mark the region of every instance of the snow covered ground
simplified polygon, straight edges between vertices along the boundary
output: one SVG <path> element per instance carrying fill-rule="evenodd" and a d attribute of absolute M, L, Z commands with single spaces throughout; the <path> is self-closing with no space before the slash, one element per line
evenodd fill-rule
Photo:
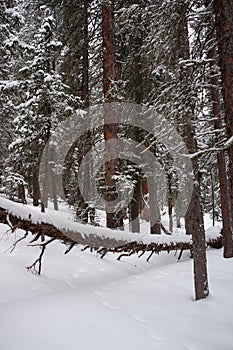
<path fill-rule="evenodd" d="M 115 255 L 108 255 L 102 260 L 93 253 L 81 251 L 81 247 L 74 248 L 68 255 L 64 255 L 65 247 L 57 241 L 48 246 L 44 257 L 41 276 L 34 275 L 25 268 L 33 262 L 39 253 L 39 247 L 27 247 L 25 241 L 20 242 L 11 255 L 8 249 L 22 232 L 6 233 L 9 227 L 0 224 L 0 328 L 1 350 L 62 350 L 66 349 L 105 350 L 203 350 L 233 350 L 233 259 L 226 260 L 222 258 L 222 250 L 208 250 L 208 266 L 211 296 L 206 300 L 193 302 L 193 267 L 188 252 L 183 255 L 181 261 L 177 263 L 177 255 L 164 253 L 154 257 L 147 263 L 144 256 L 139 260 L 136 256 L 117 261 Z"/>

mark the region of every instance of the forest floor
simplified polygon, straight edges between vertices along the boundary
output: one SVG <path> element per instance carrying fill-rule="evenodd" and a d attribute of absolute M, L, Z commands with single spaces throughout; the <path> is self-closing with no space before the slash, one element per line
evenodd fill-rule
<path fill-rule="evenodd" d="M 64 255 L 65 246 L 59 242 L 53 242 L 48 246 L 44 257 L 41 276 L 36 275 L 24 268 L 31 264 L 39 254 L 40 248 L 26 246 L 32 237 L 18 243 L 12 254 L 9 247 L 24 233 L 19 230 L 15 233 L 5 232 L 10 228 L 0 223 L 0 328 L 1 350 L 62 350 L 66 349 L 105 350 L 174 350 L 233 350 L 233 319 L 232 315 L 233 305 L 233 259 L 223 259 L 221 250 L 207 249 L 210 295 L 206 300 L 194 302 L 193 281 L 193 262 L 188 251 L 184 252 L 179 263 L 174 252 L 154 255 L 148 263 L 145 258 L 134 256 L 117 261 L 115 254 L 108 254 L 102 259 L 94 253 L 81 251 L 82 246 L 73 248 L 68 255 Z"/>

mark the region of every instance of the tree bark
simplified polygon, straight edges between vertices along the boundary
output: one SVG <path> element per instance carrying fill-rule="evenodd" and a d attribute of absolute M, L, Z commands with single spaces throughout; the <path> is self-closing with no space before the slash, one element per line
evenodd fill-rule
<path fill-rule="evenodd" d="M 231 0 L 214 0 L 214 6 L 216 22 L 216 27 L 218 44 L 219 54 L 219 61 L 222 77 L 222 87 L 225 111 L 226 134 L 229 139 L 233 136 L 233 88 L 232 90 L 233 82 L 233 8 Z M 229 191 L 230 201 L 229 201 L 223 205 L 231 206 L 225 209 L 230 211 L 232 214 L 233 210 L 233 144 L 228 148 L 229 164 Z M 233 257 L 233 248 L 232 235 L 233 225 L 232 218 L 230 218 L 230 228 L 228 228 L 227 236 L 225 236 L 224 255 L 225 258 L 229 258 Z"/>
<path fill-rule="evenodd" d="M 134 65 L 134 84 L 135 88 L 134 97 L 136 103 L 140 105 L 143 101 L 143 97 L 142 80 L 143 82 L 142 73 L 141 53 L 142 41 L 142 36 L 140 28 L 141 18 L 141 14 L 139 14 L 135 24 L 137 28 L 135 32 L 134 43 L 135 48 Z M 132 232 L 140 232 L 140 219 L 141 197 L 142 196 L 141 189 L 141 176 L 134 173 L 133 179 L 136 183 L 134 190 L 133 198 L 129 206 L 129 217 L 130 225 Z M 137 140 L 137 132 L 136 129 L 134 136 Z M 132 225 L 131 223 L 132 220 Z"/>
<path fill-rule="evenodd" d="M 33 206 L 39 206 L 39 201 L 41 197 L 40 194 L 39 177 L 39 170 L 37 166 L 35 164 L 34 167 L 32 175 L 32 186 L 33 194 L 32 192 L 33 198 Z"/>
<path fill-rule="evenodd" d="M 193 191 L 190 203 L 187 211 L 185 217 L 185 223 L 186 233 L 192 235 L 193 243 L 194 272 L 195 290 L 195 294 L 196 300 L 202 299 L 207 297 L 209 293 L 207 269 L 206 250 L 205 234 L 202 207 L 200 199 L 200 187 L 199 170 L 198 161 L 195 157 L 192 161 L 194 176 L 194 182 Z M 186 125 L 185 132 L 186 145 L 190 153 L 194 153 L 197 151 L 197 147 L 195 137 L 195 130 L 190 120 L 189 124 Z"/>
<path fill-rule="evenodd" d="M 54 172 L 52 165 L 49 164 L 49 177 L 51 181 L 51 185 L 50 183 L 51 189 L 51 196 L 53 200 L 54 210 L 58 211 L 59 208 L 58 207 L 57 189 L 56 174 Z M 51 156 L 53 157 L 49 158 L 53 160 L 55 159 L 55 153 L 54 155 L 55 150 L 50 148 L 49 151 L 51 152 Z"/>
<path fill-rule="evenodd" d="M 158 196 L 157 185 L 156 181 L 153 177 L 149 177 L 148 180 L 149 201 L 149 208 L 150 228 L 150 233 L 153 234 L 161 234 L 161 222 L 159 205 L 158 200 Z"/>
<path fill-rule="evenodd" d="M 82 84 L 83 102 L 84 108 L 88 108 L 89 106 L 89 42 L 88 21 L 88 16 L 89 0 L 83 0 L 83 36 L 84 40 L 83 47 L 83 69 Z"/>
<path fill-rule="evenodd" d="M 233 230 L 232 228 L 233 212 L 231 209 L 230 184 L 230 182 L 227 171 L 227 162 L 226 157 L 227 155 L 225 149 L 217 154 L 218 167 L 220 188 L 221 202 L 222 219 L 223 225 L 224 249 L 224 258 L 232 257 L 233 250 L 232 247 L 232 238 Z M 216 69 L 214 68 L 215 64 L 214 60 L 211 64 L 212 72 L 211 70 L 210 87 L 210 91 L 213 103 L 214 125 L 215 129 L 219 130 L 223 129 L 221 102 L 219 86 Z M 210 59 L 215 60 L 217 56 L 217 53 L 215 47 L 212 47 L 209 51 L 208 56 Z M 212 28 L 210 28 L 210 29 L 212 33 Z"/>
<path fill-rule="evenodd" d="M 82 82 L 82 92 L 83 106 L 85 109 L 89 108 L 89 102 L 90 104 L 89 97 L 89 39 L 88 20 L 89 0 L 83 0 L 83 59 Z M 92 212 L 91 219 L 91 223 L 95 216 L 95 212 L 94 208 L 89 208 L 88 204 L 83 201 L 80 201 L 80 204 L 82 204 L 81 212 L 81 221 L 84 223 L 88 223 L 89 212 Z M 85 167 L 84 172 L 85 172 L 84 176 L 86 180 L 84 182 L 84 190 L 85 192 L 89 191 L 90 186 L 91 170 L 92 170 L 89 162 Z M 87 138 L 91 139 L 91 135 L 89 131 L 87 134 Z"/>
<path fill-rule="evenodd" d="M 42 190 L 42 199 L 43 207 L 46 208 L 48 207 L 48 203 L 49 187 L 49 145 L 50 144 L 46 143 L 44 152 L 45 158 L 44 156 L 43 170 L 44 174 Z"/>
<path fill-rule="evenodd" d="M 134 189 L 133 197 L 131 202 L 129 205 L 129 223 L 131 231 L 132 232 L 140 232 L 140 222 L 139 217 L 141 205 L 141 180 L 140 175 L 135 177 L 134 178 L 134 179 L 136 182 Z"/>
<path fill-rule="evenodd" d="M 114 26 L 114 2 L 112 1 L 104 1 L 102 5 L 102 24 L 103 46 L 103 89 L 105 101 L 107 103 L 114 102 L 114 98 L 112 88 L 113 90 L 114 83 L 116 79 L 116 73 L 115 50 Z"/>
<path fill-rule="evenodd" d="M 192 159 L 192 163 L 194 176 L 194 185 L 191 200 L 185 218 L 185 223 L 186 233 L 192 235 L 193 245 L 194 273 L 195 296 L 196 300 L 203 299 L 207 297 L 209 293 L 207 267 L 205 234 L 202 208 L 200 196 L 200 190 L 199 167 L 197 158 L 196 157 Z M 188 100 L 186 102 L 189 107 L 189 110 L 184 117 L 184 137 L 187 149 L 191 153 L 195 153 L 197 150 L 197 145 L 195 133 L 194 118 L 194 108 L 191 96 L 190 100 L 188 96 L 192 94 L 189 77 L 189 69 L 187 66 L 183 71 L 181 68 L 180 77 L 181 81 Z M 187 18 L 187 5 L 184 1 L 179 7 L 178 12 L 181 19 L 177 34 L 180 45 L 177 49 L 179 53 L 177 57 L 185 60 L 189 58 L 189 38 Z"/>
<path fill-rule="evenodd" d="M 104 1 L 102 5 L 102 24 L 103 46 L 103 87 L 105 107 L 104 110 L 104 125 L 105 153 L 105 184 L 106 188 L 105 192 L 106 210 L 106 223 L 107 227 L 112 228 L 123 227 L 123 217 L 120 212 L 110 212 L 108 204 L 117 198 L 116 187 L 116 181 L 113 177 L 120 168 L 119 159 L 117 156 L 113 145 L 110 141 L 118 138 L 118 129 L 116 116 L 111 106 L 111 102 L 114 102 L 115 99 L 113 90 L 116 79 L 115 45 L 114 34 L 114 1 Z"/>
<path fill-rule="evenodd" d="M 169 172 L 167 176 L 168 186 L 168 206 L 169 224 L 169 231 L 172 232 L 173 232 L 173 202 L 172 185 L 172 176 Z"/>

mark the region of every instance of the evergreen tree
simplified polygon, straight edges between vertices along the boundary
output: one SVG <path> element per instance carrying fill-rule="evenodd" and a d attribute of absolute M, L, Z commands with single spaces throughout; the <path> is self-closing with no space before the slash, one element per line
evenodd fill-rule
<path fill-rule="evenodd" d="M 18 4 L 12 1 L 0 1 L 0 93 L 0 112 L 1 136 L 0 145 L 1 149 L 0 160 L 0 173 L 3 186 L 1 190 L 7 194 L 11 193 L 13 195 L 14 191 L 10 187 L 17 189 L 17 185 L 20 177 L 18 173 L 14 178 L 13 163 L 9 164 L 7 161 L 10 155 L 9 148 L 10 143 L 12 142 L 14 129 L 13 126 L 13 122 L 15 115 L 15 111 L 14 106 L 19 100 L 17 89 L 19 82 L 15 74 L 16 67 L 21 58 L 19 53 L 23 46 L 25 48 L 25 43 L 19 39 L 18 34 L 24 23 L 24 19 L 18 6 Z"/>
<path fill-rule="evenodd" d="M 23 82 L 20 88 L 21 101 L 17 108 L 18 114 L 15 120 L 15 132 L 16 138 L 11 145 L 15 158 L 15 162 L 20 173 L 24 174 L 33 193 L 33 204 L 38 206 L 41 195 L 39 185 L 39 169 L 41 156 L 45 145 L 49 138 L 51 131 L 54 129 L 58 122 L 71 114 L 77 106 L 77 98 L 73 97 L 69 92 L 69 88 L 62 83 L 62 77 L 58 71 L 61 48 L 62 44 L 56 37 L 56 21 L 54 15 L 49 7 L 42 6 L 31 10 L 37 11 L 37 16 L 35 25 L 35 29 L 30 42 L 31 48 L 30 52 L 24 52 L 25 56 L 24 66 L 20 68 L 18 74 Z"/>

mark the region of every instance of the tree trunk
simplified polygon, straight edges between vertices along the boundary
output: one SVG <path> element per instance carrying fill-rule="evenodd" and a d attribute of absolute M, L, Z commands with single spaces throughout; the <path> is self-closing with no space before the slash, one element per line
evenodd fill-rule
<path fill-rule="evenodd" d="M 88 18 L 89 0 L 83 0 L 83 41 L 84 39 L 83 46 L 83 60 L 82 81 L 82 85 L 83 103 L 84 109 L 89 108 L 89 39 L 88 22 Z M 89 191 L 90 187 L 91 169 L 89 162 L 85 167 L 84 172 L 85 172 L 84 176 L 86 180 L 84 180 L 84 190 L 85 192 Z M 83 204 L 81 215 L 81 221 L 84 223 L 88 223 L 89 205 L 82 200 L 82 206 Z M 87 138 L 91 139 L 91 135 L 88 131 Z M 91 218 L 93 219 L 95 216 L 93 212 Z M 95 209 L 93 207 L 92 211 Z"/>
<path fill-rule="evenodd" d="M 118 137 L 118 127 L 116 123 L 116 116 L 112 108 L 110 103 L 114 101 L 114 94 L 113 90 L 116 77 L 115 49 L 114 34 L 114 8 L 113 1 L 104 1 L 102 5 L 102 24 L 103 46 L 103 89 L 105 102 L 104 115 L 104 135 L 106 148 L 105 149 L 105 184 L 106 188 L 105 192 L 106 210 L 106 223 L 107 227 L 112 228 L 123 227 L 123 217 L 120 212 L 115 211 L 111 212 L 108 205 L 117 198 L 116 187 L 116 181 L 113 177 L 120 168 L 119 159 L 116 154 L 113 144 L 114 143 L 108 142 Z"/>
<path fill-rule="evenodd" d="M 110 103 L 114 101 L 113 90 L 113 85 L 116 79 L 116 73 L 115 50 L 114 26 L 114 9 L 113 0 L 109 1 L 103 1 L 102 8 L 102 24 L 103 46 L 103 89 L 105 101 L 106 103 Z M 108 123 L 108 118 L 107 121 Z"/>
<path fill-rule="evenodd" d="M 172 175 L 169 173 L 167 177 L 168 185 L 168 207 L 169 223 L 169 231 L 172 232 L 173 232 L 173 202 L 172 185 Z"/>
<path fill-rule="evenodd" d="M 141 205 L 141 182 L 140 175 L 135 178 L 136 182 L 134 189 L 133 197 L 131 202 L 129 205 L 129 223 L 131 232 L 140 232 L 140 222 L 139 217 Z"/>
<path fill-rule="evenodd" d="M 40 195 L 39 178 L 39 168 L 38 170 L 37 166 L 34 166 L 32 177 L 32 181 L 33 199 L 33 206 L 39 206 Z"/>
<path fill-rule="evenodd" d="M 209 293 L 208 282 L 207 268 L 206 253 L 206 249 L 205 234 L 203 216 L 201 203 L 200 198 L 200 188 L 199 169 L 198 162 L 195 157 L 192 161 L 194 176 L 194 184 L 193 191 L 189 207 L 186 213 L 185 220 L 185 226 L 187 234 L 192 234 L 193 246 L 194 270 L 195 294 L 196 300 L 202 299 L 207 297 Z M 186 125 L 185 132 L 186 145 L 190 153 L 194 153 L 197 151 L 197 147 L 195 137 L 195 130 L 190 120 L 189 124 Z"/>
<path fill-rule="evenodd" d="M 134 44 L 134 48 L 135 52 L 133 64 L 134 66 L 134 89 L 135 87 L 134 95 L 134 99 L 137 104 L 141 104 L 143 100 L 142 77 L 141 49 L 142 45 L 142 36 L 140 28 L 141 19 L 141 15 L 139 14 L 136 21 L 135 25 L 138 29 L 135 31 Z M 129 205 L 129 225 L 132 232 L 140 232 L 140 219 L 141 199 L 142 195 L 141 190 L 141 179 L 140 175 L 134 174 L 133 179 L 136 183 L 134 190 L 133 198 Z M 138 135 L 138 131 L 135 131 L 133 137 L 137 140 Z"/>
<path fill-rule="evenodd" d="M 231 209 L 230 185 L 230 181 L 228 177 L 227 170 L 226 152 L 224 150 L 217 154 L 218 169 L 219 175 L 220 190 L 221 200 L 221 206 L 223 227 L 224 247 L 224 258 L 232 257 L 232 238 L 233 230 L 232 228 L 233 212 Z M 216 63 L 214 61 L 211 63 L 212 69 L 210 81 L 210 91 L 213 103 L 214 125 L 215 129 L 220 130 L 223 128 L 222 115 L 221 105 L 220 92 L 218 87 L 219 83 L 216 70 L 214 67 Z M 211 60 L 216 59 L 217 54 L 214 46 L 209 51 L 208 56 Z M 209 29 L 213 32 L 212 28 Z"/>
<path fill-rule="evenodd" d="M 214 177 L 212 172 L 212 168 L 210 171 L 211 187 L 211 194 L 212 210 L 212 226 L 215 226 L 215 198 L 214 183 Z"/>
<path fill-rule="evenodd" d="M 194 274 L 195 296 L 196 300 L 202 299 L 207 297 L 209 293 L 207 269 L 205 233 L 200 195 L 200 190 L 199 167 L 197 158 L 193 158 L 192 163 L 194 175 L 194 186 L 190 204 L 185 217 L 185 223 L 186 233 L 192 235 L 193 244 Z M 184 116 L 184 127 L 183 129 L 186 146 L 190 153 L 195 153 L 197 150 L 197 145 L 196 141 L 195 128 L 193 124 L 194 120 L 194 108 L 192 98 L 192 94 L 189 77 L 189 68 L 186 67 L 183 71 L 181 68 L 180 77 L 183 87 L 183 88 L 187 96 L 187 100 L 186 102 L 189 107 L 189 111 Z M 185 60 L 189 58 L 189 38 L 187 18 L 187 4 L 184 2 L 179 5 L 178 13 L 181 19 L 179 23 L 177 35 L 178 35 L 178 42 L 180 42 L 180 47 L 176 47 L 179 53 L 177 57 Z M 190 100 L 188 100 L 190 94 Z"/>
<path fill-rule="evenodd" d="M 19 183 L 18 186 L 18 199 L 22 201 L 22 203 L 24 203 L 25 205 L 26 201 L 25 188 L 23 183 Z"/>
<path fill-rule="evenodd" d="M 140 105 L 143 101 L 143 78 L 142 65 L 141 50 L 143 43 L 143 36 L 142 31 L 140 26 L 141 24 L 142 19 L 141 18 L 141 14 L 137 15 L 137 19 L 135 24 L 136 28 L 134 40 L 135 53 L 134 60 L 134 82 L 135 94 L 134 92 L 135 98 L 135 102 Z"/>
<path fill-rule="evenodd" d="M 157 186 L 156 181 L 153 177 L 149 177 L 148 180 L 149 200 L 149 207 L 150 227 L 150 233 L 153 234 L 161 234 L 161 222 L 159 205 L 158 201 Z"/>
<path fill-rule="evenodd" d="M 91 167 L 89 162 L 86 162 L 84 169 L 83 179 L 82 180 L 84 188 L 84 193 L 88 193 L 90 190 Z M 89 207 L 87 203 L 82 199 L 81 203 L 79 204 L 82 204 L 81 213 L 81 222 L 86 223 L 87 225 L 88 221 Z M 91 136 L 88 132 L 87 134 L 87 138 L 89 134 L 89 137 L 91 140 Z"/>
<path fill-rule="evenodd" d="M 83 48 L 83 69 L 82 84 L 83 102 L 84 108 L 88 108 L 89 106 L 89 42 L 88 21 L 88 16 L 89 0 L 84 0 L 83 3 L 83 41 L 84 39 Z"/>
<path fill-rule="evenodd" d="M 44 173 L 42 192 L 42 199 L 43 207 L 46 208 L 48 207 L 48 203 L 49 185 L 49 143 L 47 142 L 45 146 L 44 155 L 43 171 Z"/>
<path fill-rule="evenodd" d="M 216 27 L 218 44 L 220 63 L 219 61 L 222 77 L 223 96 L 225 111 L 226 134 L 229 139 L 233 136 L 233 88 L 232 90 L 233 82 L 233 12 L 232 0 L 214 0 L 214 7 L 216 19 Z M 233 142 L 228 149 L 229 163 L 229 191 L 230 201 L 224 204 L 229 207 L 227 209 L 232 213 L 233 211 Z M 233 248 L 232 235 L 233 225 L 232 218 L 230 218 L 230 228 L 226 233 L 224 247 L 224 257 L 229 258 L 233 257 Z"/>
<path fill-rule="evenodd" d="M 51 182 L 50 186 L 51 196 L 53 200 L 54 210 L 58 211 L 59 207 L 58 209 L 57 189 L 56 174 L 55 174 L 53 169 L 52 164 L 49 164 L 49 178 Z M 55 159 L 55 151 L 53 148 L 49 147 L 49 151 L 50 155 L 49 159 L 52 160 L 53 163 Z"/>

